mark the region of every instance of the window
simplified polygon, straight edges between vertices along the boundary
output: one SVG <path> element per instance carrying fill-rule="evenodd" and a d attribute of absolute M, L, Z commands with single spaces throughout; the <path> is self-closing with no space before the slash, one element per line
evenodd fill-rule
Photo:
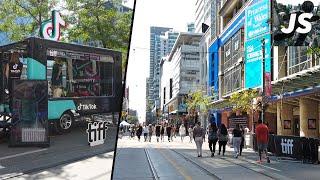
<path fill-rule="evenodd" d="M 113 60 L 114 59 L 96 55 L 90 55 L 90 60 L 65 58 L 61 57 L 49 57 L 47 61 L 47 76 L 49 87 L 49 96 L 57 98 L 60 97 L 72 97 L 95 96 L 113 96 L 113 81 L 114 67 Z"/>
<path fill-rule="evenodd" d="M 288 48 L 288 75 L 294 74 L 303 70 L 310 68 L 311 66 L 312 60 L 311 62 L 311 57 L 307 55 L 307 47 L 301 46 L 302 47 L 297 47 L 291 46 L 289 47 Z"/>

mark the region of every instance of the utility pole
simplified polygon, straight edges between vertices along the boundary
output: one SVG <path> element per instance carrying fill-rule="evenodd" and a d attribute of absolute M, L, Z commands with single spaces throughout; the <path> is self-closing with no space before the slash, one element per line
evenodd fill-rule
<path fill-rule="evenodd" d="M 264 117 L 265 113 L 265 106 L 264 102 L 265 96 L 265 40 L 263 37 L 262 42 L 262 47 L 261 45 L 262 49 L 262 91 L 261 95 L 262 93 L 262 97 L 261 106 L 262 104 L 261 117 L 262 123 L 264 123 L 265 119 Z"/>

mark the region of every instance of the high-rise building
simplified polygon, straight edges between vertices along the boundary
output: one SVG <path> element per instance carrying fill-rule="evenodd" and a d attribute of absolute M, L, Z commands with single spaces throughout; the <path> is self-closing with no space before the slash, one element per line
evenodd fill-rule
<path fill-rule="evenodd" d="M 188 23 L 187 26 L 187 32 L 195 32 L 195 24 L 193 23 Z"/>
<path fill-rule="evenodd" d="M 199 86 L 200 69 L 199 58 L 199 44 L 202 34 L 196 33 L 180 33 L 172 50 L 170 54 L 166 57 L 162 59 L 161 64 L 161 70 L 160 74 L 161 82 L 161 89 L 160 93 L 161 99 L 161 107 L 163 113 L 170 116 L 169 119 L 179 119 L 183 117 L 187 112 L 185 99 L 185 95 L 189 93 L 197 90 Z"/>
<path fill-rule="evenodd" d="M 152 107 L 152 111 L 154 115 L 151 120 L 154 120 L 157 110 L 160 106 L 159 96 L 160 82 L 160 61 L 163 56 L 165 56 L 170 53 L 171 50 L 173 46 L 178 35 L 178 32 L 173 31 L 171 28 L 161 27 L 151 27 L 150 30 L 150 71 L 148 85 L 149 83 L 148 100 L 148 106 Z"/>

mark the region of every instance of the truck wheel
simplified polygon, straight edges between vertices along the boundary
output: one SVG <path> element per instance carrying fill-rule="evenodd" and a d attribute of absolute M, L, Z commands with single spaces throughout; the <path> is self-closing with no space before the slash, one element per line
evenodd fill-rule
<path fill-rule="evenodd" d="M 60 118 L 58 123 L 58 127 L 59 131 L 63 133 L 67 133 L 70 132 L 74 122 L 73 117 L 71 114 L 67 113 L 63 114 Z"/>

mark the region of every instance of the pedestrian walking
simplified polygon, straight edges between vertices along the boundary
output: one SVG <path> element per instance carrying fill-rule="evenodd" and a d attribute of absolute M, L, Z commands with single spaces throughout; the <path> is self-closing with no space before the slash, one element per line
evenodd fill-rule
<path fill-rule="evenodd" d="M 171 141 L 173 141 L 173 137 L 177 138 L 176 137 L 176 126 L 172 124 L 171 127 Z"/>
<path fill-rule="evenodd" d="M 159 142 L 159 140 L 161 133 L 161 127 L 159 123 L 158 123 L 155 128 L 155 131 L 157 142 Z"/>
<path fill-rule="evenodd" d="M 256 128 L 255 133 L 256 131 L 256 136 L 257 140 L 256 140 L 258 148 L 259 157 L 259 161 L 257 162 L 261 163 L 262 161 L 262 154 L 264 151 L 265 155 L 265 159 L 266 158 L 268 163 L 270 163 L 270 160 L 267 154 L 268 141 L 269 137 L 269 131 L 268 127 L 264 124 L 263 124 L 261 119 L 259 119 L 258 122 L 258 126 Z"/>
<path fill-rule="evenodd" d="M 208 129 L 208 138 L 209 148 L 211 152 L 211 157 L 214 157 L 216 146 L 217 140 L 218 142 L 218 137 L 217 133 L 218 129 L 216 125 L 216 123 L 212 122 Z"/>
<path fill-rule="evenodd" d="M 168 138 L 169 143 L 171 140 L 172 131 L 171 133 L 172 129 L 171 125 L 168 125 L 166 128 L 166 130 Z"/>
<path fill-rule="evenodd" d="M 193 135 L 196 145 L 197 149 L 198 157 L 202 157 L 202 148 L 203 140 L 205 137 L 205 131 L 203 127 L 201 127 L 201 123 L 199 122 L 198 122 L 193 129 Z"/>
<path fill-rule="evenodd" d="M 161 142 L 164 142 L 164 137 L 166 126 L 164 125 L 161 126 L 160 136 Z"/>
<path fill-rule="evenodd" d="M 184 125 L 185 124 L 181 124 L 180 128 L 179 129 L 179 134 L 181 138 L 181 142 L 183 142 L 183 140 L 186 135 L 186 129 Z"/>
<path fill-rule="evenodd" d="M 149 136 L 149 142 L 151 142 L 151 140 L 153 133 L 153 128 L 152 124 L 149 124 L 149 130 L 148 128 L 149 134 L 148 138 Z"/>
<path fill-rule="evenodd" d="M 136 134 L 138 138 L 138 140 L 139 142 L 142 134 L 143 129 L 141 125 L 139 124 Z"/>
<path fill-rule="evenodd" d="M 232 142 L 233 140 L 234 153 L 234 157 L 237 158 L 238 158 L 240 152 L 240 148 L 241 142 L 242 132 L 241 132 L 239 124 L 236 124 L 236 128 L 234 128 L 232 134 L 233 132 L 233 137 Z"/>
<path fill-rule="evenodd" d="M 193 135 L 193 128 L 191 124 L 188 130 L 189 137 L 190 139 L 189 143 L 192 143 Z"/>
<path fill-rule="evenodd" d="M 223 157 L 225 154 L 226 149 L 226 145 L 228 141 L 228 132 L 226 126 L 223 124 L 221 124 L 219 129 L 218 132 L 218 139 L 219 147 L 219 151 L 218 155 L 220 155 L 221 153 L 221 146 L 223 149 L 223 153 L 222 151 L 223 155 L 222 153 Z"/>
<path fill-rule="evenodd" d="M 148 141 L 147 140 L 148 135 L 149 131 L 149 130 L 146 124 L 145 124 L 143 128 L 144 142 Z"/>
<path fill-rule="evenodd" d="M 245 131 L 242 125 L 240 125 L 241 137 L 240 151 L 239 155 L 241 156 L 242 155 L 242 151 L 244 147 L 244 145 L 245 137 L 244 139 Z"/>

